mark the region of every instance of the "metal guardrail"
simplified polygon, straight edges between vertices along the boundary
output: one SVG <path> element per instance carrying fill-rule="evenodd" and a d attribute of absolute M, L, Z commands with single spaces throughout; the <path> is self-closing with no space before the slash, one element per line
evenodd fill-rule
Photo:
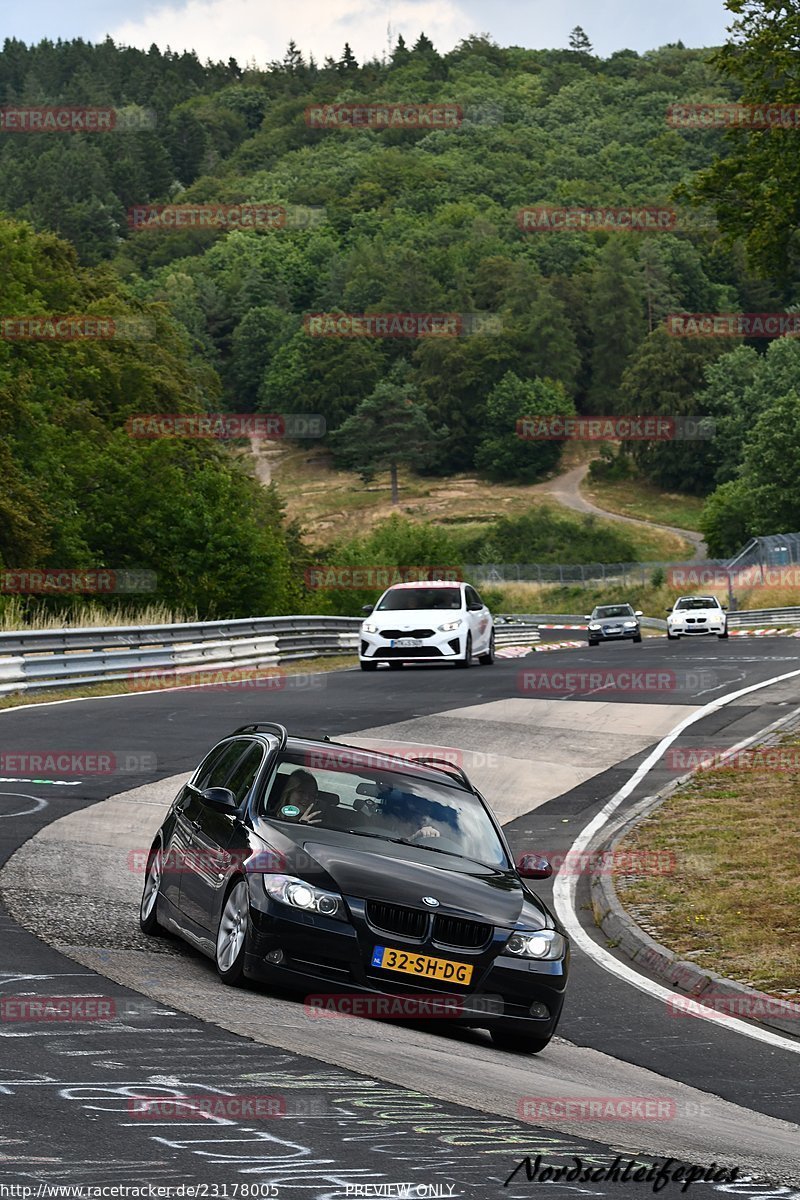
<path fill-rule="evenodd" d="M 586 614 L 502 614 L 507 619 L 515 623 L 495 628 L 498 635 L 500 629 L 505 628 L 509 630 L 516 628 L 552 628 L 577 631 L 587 630 Z M 662 631 L 666 631 L 666 619 L 642 617 L 639 622 L 643 628 L 656 629 Z"/>
<path fill-rule="evenodd" d="M 311 623 L 319 630 L 342 632 L 357 629 L 361 619 L 348 617 L 295 615 L 295 616 L 253 618 L 188 623 L 52 629 L 0 633 L 0 655 L 41 651 L 89 649 L 93 650 L 128 647 L 167 646 L 171 644 L 197 642 L 216 639 L 237 639 L 251 635 L 273 635 L 310 632 Z"/>
<path fill-rule="evenodd" d="M 274 668 L 283 663 L 318 657 L 356 654 L 361 617 L 291 616 L 161 625 L 0 632 L 0 694 L 137 679 L 145 682 L 148 671 L 155 677 L 235 668 Z M 498 645 L 532 645 L 540 640 L 540 629 L 550 626 L 579 633 L 586 628 L 585 614 L 497 614 L 496 639 Z M 800 607 L 730 612 L 728 618 L 730 628 L 800 626 Z M 665 619 L 642 617 L 642 627 L 665 631 Z"/>
<path fill-rule="evenodd" d="M 728 624 L 731 629 L 756 626 L 767 627 L 772 626 L 781 627 L 800 626 L 800 607 L 779 608 L 758 610 L 739 610 L 728 613 Z"/>
<path fill-rule="evenodd" d="M 356 653 L 360 618 L 292 616 L 166 625 L 111 627 L 11 632 L 0 634 L 0 694 L 137 679 L 145 687 L 147 674 L 152 672 L 154 687 L 160 677 L 235 668 L 276 668 L 282 663 L 318 657 Z"/>

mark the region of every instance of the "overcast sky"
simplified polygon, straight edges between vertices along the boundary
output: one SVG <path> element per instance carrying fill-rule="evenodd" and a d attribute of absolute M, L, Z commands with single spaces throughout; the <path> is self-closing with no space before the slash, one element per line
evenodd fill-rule
<path fill-rule="evenodd" d="M 47 38 L 102 40 L 107 34 L 126 44 L 147 48 L 154 42 L 162 48 L 195 49 L 202 60 L 236 58 L 242 66 L 254 58 L 259 65 L 282 56 L 290 38 L 320 61 L 327 55 L 338 58 L 346 40 L 359 59 L 384 53 L 387 43 L 387 25 L 390 21 L 393 42 L 400 32 L 410 44 L 423 29 L 441 52 L 451 49 L 460 39 L 474 33 L 488 33 L 500 44 L 539 48 L 566 47 L 569 31 L 577 24 L 585 28 L 597 53 L 606 56 L 616 50 L 629 47 L 640 52 L 680 40 L 693 47 L 721 44 L 730 19 L 722 0 L 669 0 L 652 4 L 651 0 L 385 0 L 384 4 L 361 0 L 295 0 L 270 5 L 269 0 L 140 0 L 136 5 L 127 0 L 39 0 L 35 5 L 9 4 L 0 23 L 0 34 L 34 42 Z"/>

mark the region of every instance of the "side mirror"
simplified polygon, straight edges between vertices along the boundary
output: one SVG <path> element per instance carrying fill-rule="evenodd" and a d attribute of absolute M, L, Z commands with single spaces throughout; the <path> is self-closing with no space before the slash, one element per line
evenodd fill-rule
<path fill-rule="evenodd" d="M 721 607 L 723 611 L 728 611 L 728 606 L 723 604 Z"/>
<path fill-rule="evenodd" d="M 211 807 L 216 810 L 222 812 L 233 812 L 237 810 L 237 805 L 235 797 L 232 791 L 227 788 L 221 787 L 211 787 L 200 792 L 200 798 Z"/>
<path fill-rule="evenodd" d="M 668 616 L 670 614 L 674 611 L 673 610 L 672 608 L 668 608 L 665 610 Z"/>
<path fill-rule="evenodd" d="M 642 616 L 644 611 L 640 610 L 635 610 L 635 614 L 634 614 L 637 618 Z"/>
<path fill-rule="evenodd" d="M 475 603 L 468 606 L 468 611 L 482 611 L 484 605 L 479 603 Z"/>
<path fill-rule="evenodd" d="M 366 615 L 370 615 L 374 610 L 375 605 L 371 604 L 367 604 L 362 606 L 361 611 Z"/>
<path fill-rule="evenodd" d="M 586 614 L 584 617 L 584 618 L 586 621 L 590 621 L 591 620 L 591 616 L 590 614 Z"/>
<path fill-rule="evenodd" d="M 532 879 L 542 879 L 549 878 L 553 873 L 551 864 L 544 856 L 534 853 L 522 854 L 517 863 L 517 872 L 521 878 Z"/>

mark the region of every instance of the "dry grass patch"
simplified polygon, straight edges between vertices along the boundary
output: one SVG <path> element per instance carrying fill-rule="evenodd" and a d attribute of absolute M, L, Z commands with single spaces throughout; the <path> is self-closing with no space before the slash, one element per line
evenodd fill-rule
<path fill-rule="evenodd" d="M 90 601 L 76 604 L 61 611 L 54 611 L 45 604 L 26 605 L 17 597 L 10 597 L 0 607 L 0 631 L 5 632 L 37 630 L 53 630 L 67 627 L 73 629 L 83 628 L 114 627 L 130 625 L 158 625 L 199 621 L 197 613 L 188 613 L 173 609 L 162 603 L 110 608 Z"/>
<path fill-rule="evenodd" d="M 580 521 L 580 514 L 565 510 L 544 492 L 541 484 L 523 485 L 496 484 L 466 473 L 441 479 L 417 476 L 405 469 L 400 472 L 400 503 L 392 507 L 388 474 L 378 474 L 370 484 L 364 484 L 356 473 L 337 470 L 332 464 L 330 454 L 322 449 L 290 451 L 277 461 L 272 477 L 286 506 L 287 517 L 301 523 L 307 543 L 320 549 L 332 541 L 362 536 L 370 532 L 378 522 L 398 513 L 416 521 L 463 527 L 468 525 L 470 532 L 480 532 L 502 517 L 520 516 L 534 507 L 547 507 Z M 651 530 L 626 527 L 626 534 L 636 544 L 637 557 L 643 561 L 684 561 L 693 548 L 683 539 L 655 528 Z M 575 464 L 566 455 L 557 475 Z"/>
<path fill-rule="evenodd" d="M 643 821 L 620 843 L 620 850 L 671 853 L 676 869 L 668 874 L 619 879 L 616 886 L 621 901 L 647 932 L 682 958 L 770 994 L 782 997 L 800 997 L 800 769 L 780 770 L 739 766 L 702 771 Z M 793 734 L 782 740 L 781 747 L 795 749 L 800 761 L 800 737 Z"/>
<path fill-rule="evenodd" d="M 586 478 L 581 488 L 584 495 L 600 508 L 634 519 L 700 532 L 699 520 L 704 506 L 704 498 L 684 494 L 665 492 L 642 480 L 632 479 L 611 481 Z"/>

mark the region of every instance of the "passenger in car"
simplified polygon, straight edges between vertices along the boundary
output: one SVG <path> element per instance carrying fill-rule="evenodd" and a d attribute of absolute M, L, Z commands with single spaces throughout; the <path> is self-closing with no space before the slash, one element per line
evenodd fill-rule
<path fill-rule="evenodd" d="M 322 812 L 318 800 L 319 789 L 315 778 L 311 773 L 302 769 L 297 769 L 288 778 L 276 801 L 270 806 L 268 815 L 284 820 L 300 823 L 319 824 L 322 820 Z"/>

